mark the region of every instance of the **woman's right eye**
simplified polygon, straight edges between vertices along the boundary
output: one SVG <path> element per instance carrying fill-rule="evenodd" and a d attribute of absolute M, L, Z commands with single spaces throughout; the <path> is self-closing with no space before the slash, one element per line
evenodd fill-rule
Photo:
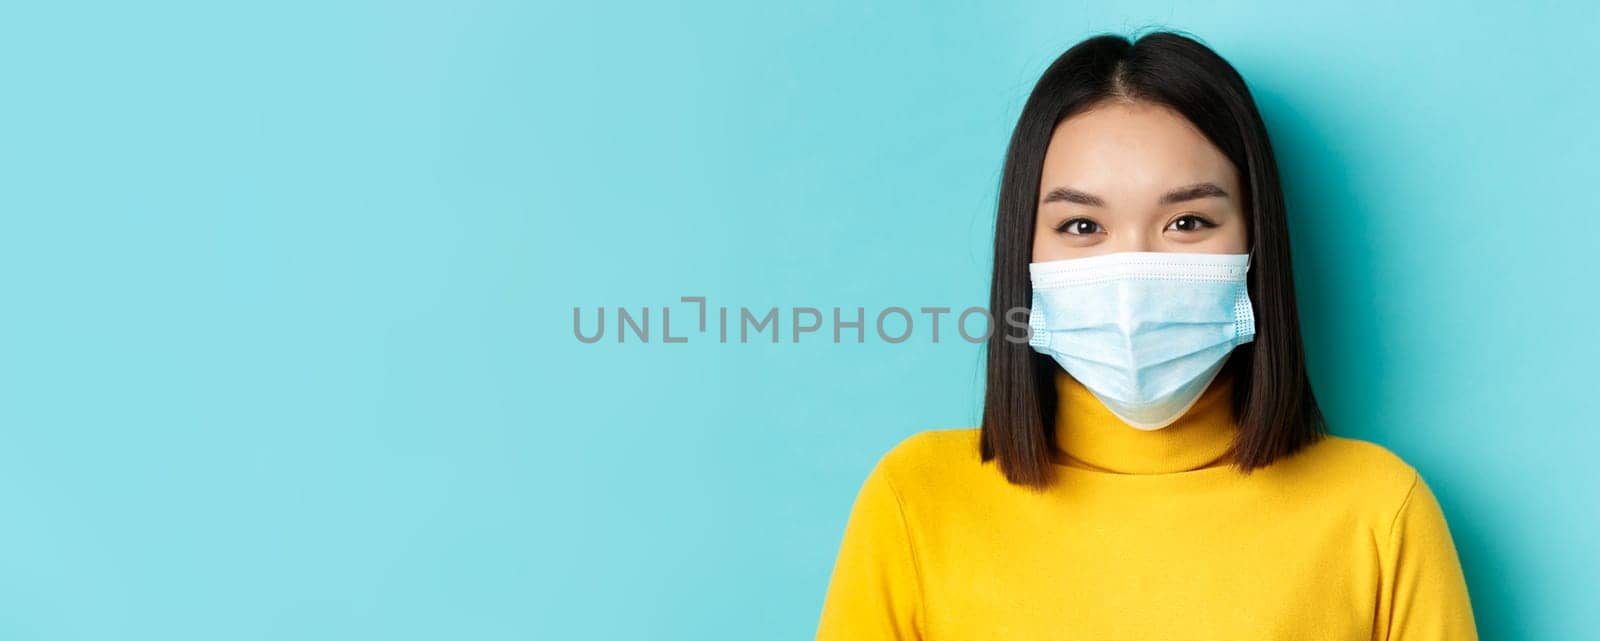
<path fill-rule="evenodd" d="M 1100 226 L 1094 221 L 1084 218 L 1074 218 L 1061 222 L 1056 228 L 1057 232 L 1075 235 L 1088 235 L 1100 232 Z"/>

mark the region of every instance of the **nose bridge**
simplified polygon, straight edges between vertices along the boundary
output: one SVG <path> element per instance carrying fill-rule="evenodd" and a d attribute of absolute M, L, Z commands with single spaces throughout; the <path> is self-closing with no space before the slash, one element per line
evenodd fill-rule
<path fill-rule="evenodd" d="M 1141 231 L 1135 231 L 1118 235 L 1112 239 L 1112 252 L 1143 252 L 1154 251 L 1155 244 L 1148 234 Z"/>

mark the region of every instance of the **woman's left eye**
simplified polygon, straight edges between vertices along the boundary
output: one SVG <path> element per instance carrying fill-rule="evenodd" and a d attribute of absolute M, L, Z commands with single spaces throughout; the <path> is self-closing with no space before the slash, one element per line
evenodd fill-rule
<path fill-rule="evenodd" d="M 1191 214 L 1187 214 L 1176 219 L 1169 224 L 1168 229 L 1172 231 L 1189 232 L 1197 231 L 1201 229 L 1217 227 L 1216 223 L 1203 217 Z"/>

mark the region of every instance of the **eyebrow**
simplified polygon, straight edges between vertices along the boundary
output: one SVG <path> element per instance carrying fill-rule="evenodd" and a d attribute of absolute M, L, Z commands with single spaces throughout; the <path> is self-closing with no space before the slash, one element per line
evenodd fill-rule
<path fill-rule="evenodd" d="M 1226 198 L 1230 195 L 1214 183 L 1202 182 L 1188 185 L 1171 190 L 1162 196 L 1159 201 L 1163 205 L 1172 204 L 1209 197 Z M 1099 207 L 1105 205 L 1104 200 L 1098 197 L 1079 190 L 1067 187 L 1058 187 L 1049 192 L 1040 203 L 1067 202 Z"/>

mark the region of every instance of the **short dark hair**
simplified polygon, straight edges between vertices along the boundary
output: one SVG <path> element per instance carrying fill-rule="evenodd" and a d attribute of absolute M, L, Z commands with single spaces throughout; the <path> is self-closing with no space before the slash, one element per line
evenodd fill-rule
<path fill-rule="evenodd" d="M 1244 80 L 1227 61 L 1192 37 L 1165 30 L 1148 33 L 1133 41 L 1121 35 L 1095 35 L 1070 48 L 1047 68 L 1027 99 L 1008 145 L 998 198 L 990 304 L 991 317 L 1031 304 L 1029 273 L 1043 160 L 1054 128 L 1065 119 L 1111 98 L 1164 105 L 1190 120 L 1233 164 L 1239 173 L 1253 256 L 1247 284 L 1256 316 L 1257 333 L 1253 341 L 1235 349 L 1225 366 L 1235 378 L 1233 409 L 1241 429 L 1228 452 L 1233 464 L 1242 474 L 1266 466 L 1328 434 L 1307 375 L 1293 283 L 1288 226 L 1277 166 L 1264 124 Z M 1053 383 L 1056 362 L 1004 331 L 993 331 L 987 342 L 986 389 L 980 439 L 982 461 L 994 460 L 1011 483 L 1042 489 L 1050 484 L 1057 396 Z"/>

